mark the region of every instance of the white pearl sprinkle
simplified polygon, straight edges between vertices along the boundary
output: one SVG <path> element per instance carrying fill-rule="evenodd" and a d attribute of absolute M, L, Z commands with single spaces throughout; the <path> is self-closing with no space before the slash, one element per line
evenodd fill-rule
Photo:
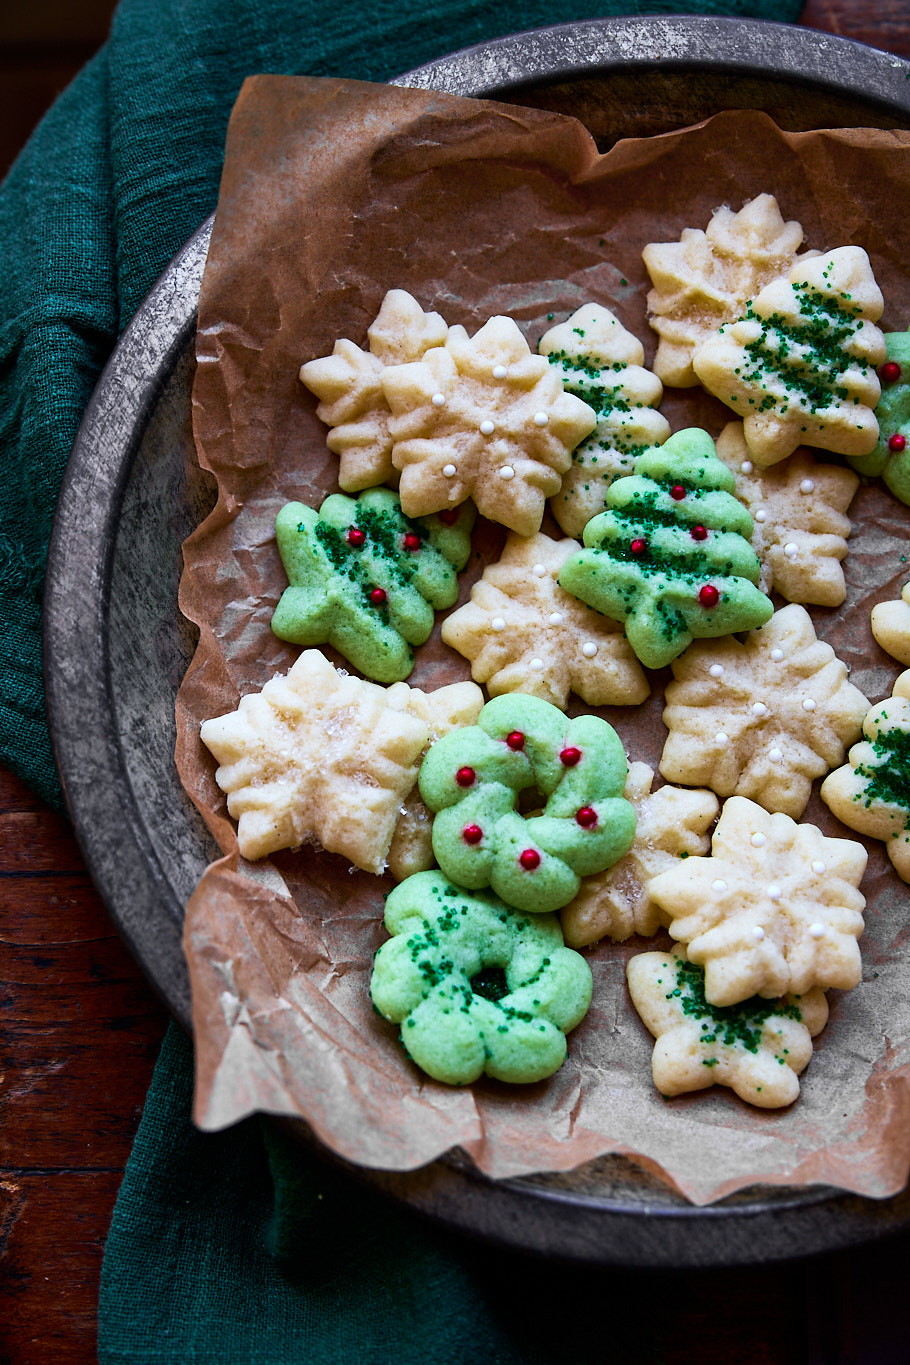
<path fill-rule="evenodd" d="M 490 623 L 493 630 L 498 632 L 505 629 L 506 622 L 503 617 L 497 616 L 492 618 Z"/>
<path fill-rule="evenodd" d="M 549 623 L 554 626 L 562 624 L 564 618 L 560 612 L 554 611 L 548 616 Z"/>
<path fill-rule="evenodd" d="M 509 465 L 502 465 L 498 471 L 501 478 L 505 480 L 509 480 L 513 478 L 515 473 L 514 468 Z"/>
<path fill-rule="evenodd" d="M 793 559 L 797 557 L 799 553 L 799 546 L 795 543 L 789 542 L 783 546 L 784 553 L 788 558 Z"/>
<path fill-rule="evenodd" d="M 709 670 L 710 676 L 716 679 L 720 678 L 724 672 L 724 667 L 719 664 L 712 664 Z"/>
<path fill-rule="evenodd" d="M 443 466 L 442 472 L 445 477 L 451 478 L 456 474 L 457 470 L 455 465 L 451 463 L 448 463 Z"/>
<path fill-rule="evenodd" d="M 814 872 L 819 875 L 823 874 L 827 870 L 824 862 L 820 860 L 814 860 L 811 866 L 813 871 Z"/>
<path fill-rule="evenodd" d="M 592 658 L 597 654 L 598 648 L 597 643 L 590 641 L 583 643 L 581 652 L 585 658 Z"/>
<path fill-rule="evenodd" d="M 752 704 L 751 710 L 754 716 L 761 718 L 768 714 L 768 708 L 762 701 L 757 701 Z"/>
<path fill-rule="evenodd" d="M 776 747 L 769 750 L 768 757 L 771 762 L 778 763 L 782 761 L 783 756 L 782 751 Z"/>
<path fill-rule="evenodd" d="M 800 482 L 800 492 L 804 494 L 809 494 L 813 492 L 815 488 L 815 484 L 812 479 L 806 478 Z"/>
<path fill-rule="evenodd" d="M 770 900 L 777 901 L 781 899 L 782 893 L 781 887 L 775 884 L 768 885 L 766 894 Z"/>
<path fill-rule="evenodd" d="M 727 890 L 727 883 L 722 879 L 716 879 L 712 884 L 712 889 L 716 892 L 723 892 Z"/>
<path fill-rule="evenodd" d="M 780 662 L 784 656 L 783 650 L 779 648 L 776 648 L 771 651 L 770 656 L 771 660 L 775 662 Z"/>
<path fill-rule="evenodd" d="M 754 513 L 754 520 L 758 523 L 765 523 L 767 514 L 764 509 L 760 509 Z"/>
<path fill-rule="evenodd" d="M 727 734 L 721 731 L 716 734 L 714 738 L 716 743 L 719 745 L 724 745 L 729 742 Z"/>
<path fill-rule="evenodd" d="M 758 848 L 763 847 L 766 842 L 766 836 L 760 832 L 754 832 L 751 837 L 751 843 L 753 847 Z"/>
<path fill-rule="evenodd" d="M 541 578 L 545 576 L 547 571 L 545 565 L 541 563 L 536 563 L 531 570 L 534 576 Z"/>
<path fill-rule="evenodd" d="M 813 712 L 816 708 L 816 701 L 812 698 L 805 698 L 802 703 L 802 709 L 807 712 Z"/>
<path fill-rule="evenodd" d="M 533 658 L 530 662 L 529 667 L 535 671 L 542 671 L 545 667 L 543 659 L 537 658 Z"/>
<path fill-rule="evenodd" d="M 809 933 L 812 938 L 817 939 L 824 937 L 826 931 L 825 927 L 822 923 L 816 922 L 809 926 Z"/>
<path fill-rule="evenodd" d="M 539 427 L 544 427 L 548 425 L 549 419 L 548 414 L 544 411 L 535 412 L 533 419 L 534 424 Z"/>
<path fill-rule="evenodd" d="M 752 461 L 743 461 L 740 467 L 742 473 L 747 474 L 747 475 L 752 473 L 754 467 Z"/>
<path fill-rule="evenodd" d="M 486 436 L 492 435 L 495 429 L 494 423 L 490 419 L 486 419 L 481 422 L 479 429 L 482 434 Z"/>
<path fill-rule="evenodd" d="M 752 935 L 756 942 L 761 942 L 765 937 L 765 931 L 763 927 L 759 925 L 753 927 L 752 931 Z"/>
<path fill-rule="evenodd" d="M 507 368 L 503 365 L 500 364 L 495 366 L 493 370 L 493 377 L 497 379 L 504 379 L 507 374 Z"/>
<path fill-rule="evenodd" d="M 446 396 L 441 392 L 437 392 L 432 395 L 431 401 L 434 406 L 441 407 L 446 404 Z"/>

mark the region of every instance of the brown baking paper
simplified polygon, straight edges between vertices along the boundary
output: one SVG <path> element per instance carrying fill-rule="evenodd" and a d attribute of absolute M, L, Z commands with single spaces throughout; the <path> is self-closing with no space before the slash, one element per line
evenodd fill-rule
<path fill-rule="evenodd" d="M 514 316 L 534 346 L 543 329 L 590 299 L 611 307 L 654 355 L 645 313 L 643 246 L 707 224 L 714 208 L 773 191 L 786 217 L 801 221 L 809 247 L 864 246 L 888 302 L 883 327 L 900 331 L 910 322 L 910 135 L 866 130 L 784 134 L 763 113 L 727 113 L 686 131 L 619 143 L 602 157 L 582 124 L 557 114 L 431 93 L 333 80 L 260 77 L 246 82 L 232 117 L 219 205 L 201 294 L 193 414 L 199 460 L 218 479 L 218 506 L 186 544 L 180 607 L 200 628 L 199 647 L 178 697 L 178 763 L 183 782 L 227 856 L 206 873 L 187 910 L 185 944 L 192 978 L 197 1062 L 196 1121 L 216 1130 L 255 1110 L 302 1117 L 331 1149 L 366 1166 L 406 1171 L 459 1146 L 491 1177 L 568 1170 L 601 1154 L 620 1151 L 660 1174 L 691 1200 L 702 1204 L 749 1185 L 826 1183 L 879 1198 L 902 1188 L 910 1157 L 910 960 L 906 887 L 890 869 L 881 845 L 870 841 L 863 982 L 850 993 L 830 992 L 831 1014 L 794 1106 L 780 1113 L 754 1110 L 720 1087 L 667 1102 L 655 1091 L 650 1074 L 651 1039 L 631 1007 L 623 978 L 627 958 L 669 939 L 601 943 L 587 953 L 595 983 L 592 1011 L 570 1037 L 569 1059 L 551 1080 L 522 1088 L 484 1081 L 462 1090 L 432 1082 L 408 1062 L 393 1027 L 373 1013 L 368 992 L 371 957 L 383 939 L 383 896 L 392 885 L 312 847 L 244 866 L 198 727 L 292 664 L 298 652 L 271 635 L 270 616 L 285 583 L 272 532 L 275 513 L 289 499 L 317 506 L 337 485 L 337 463 L 297 369 L 345 336 L 361 345 L 388 288 L 406 288 L 427 308 L 473 330 L 496 312 Z M 837 612 L 811 608 L 817 629 L 852 669 L 852 679 L 873 702 L 888 694 L 900 668 L 874 644 L 867 622 L 872 602 L 897 596 L 905 579 L 910 513 L 877 484 L 865 484 L 854 502 L 847 605 Z M 657 768 L 665 736 L 661 716 L 665 670 L 645 706 L 604 711 L 631 755 Z M 716 436 L 732 414 L 699 390 L 668 392 L 662 407 L 674 430 L 698 423 Z M 470 676 L 467 663 L 439 643 L 438 627 L 408 682 L 429 688 Z M 480 522 L 461 598 L 502 543 L 502 530 Z M 850 839 L 814 796 L 805 818 Z"/>

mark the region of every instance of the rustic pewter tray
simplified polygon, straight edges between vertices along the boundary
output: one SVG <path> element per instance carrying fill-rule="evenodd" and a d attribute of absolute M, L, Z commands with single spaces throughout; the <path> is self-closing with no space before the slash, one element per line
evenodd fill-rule
<path fill-rule="evenodd" d="M 211 481 L 196 468 L 190 425 L 190 398 L 196 306 L 211 228 L 208 220 L 175 258 L 138 312 L 103 373 L 78 433 L 61 493 L 49 559 L 45 603 L 45 651 L 49 720 L 63 787 L 84 856 L 113 919 L 175 1018 L 190 1029 L 190 992 L 180 941 L 184 904 L 217 849 L 180 785 L 174 765 L 174 697 L 196 641 L 176 608 L 182 541 L 212 505 Z M 395 83 L 507 100 L 571 113 L 584 121 L 604 149 L 620 138 L 680 128 L 728 108 L 762 108 L 789 130 L 834 126 L 910 127 L 910 66 L 894 56 L 810 30 L 752 21 L 653 16 L 571 24 L 508 37 L 446 57 L 399 78 Z M 414 1173 L 352 1172 L 396 1198 L 454 1227 L 538 1253 L 608 1264 L 687 1267 L 772 1260 L 840 1248 L 910 1225 L 910 1192 L 880 1203 L 818 1187 L 798 1191 L 759 1187 L 707 1208 L 696 1209 L 623 1157 L 605 1157 L 573 1173 L 491 1182 L 456 1153 Z"/>

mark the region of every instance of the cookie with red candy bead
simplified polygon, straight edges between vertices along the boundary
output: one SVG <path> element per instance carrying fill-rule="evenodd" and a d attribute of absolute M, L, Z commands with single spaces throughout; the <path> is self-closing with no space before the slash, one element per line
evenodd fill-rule
<path fill-rule="evenodd" d="M 884 337 L 887 357 L 877 370 L 882 392 L 874 412 L 879 424 L 879 438 L 874 450 L 866 456 L 848 457 L 848 462 L 858 474 L 882 477 L 891 492 L 902 502 L 910 504 L 910 397 L 910 332 L 886 333 Z"/>
<path fill-rule="evenodd" d="M 448 734 L 431 747 L 420 769 L 419 792 L 434 813 L 433 850 L 444 874 L 466 889 L 490 888 L 509 905 L 530 913 L 546 913 L 568 904 L 578 892 L 582 878 L 610 866 L 627 852 L 634 838 L 636 820 L 633 806 L 623 795 L 628 766 L 622 744 L 610 724 L 590 713 L 571 720 L 549 703 L 531 696 L 505 695 L 486 703 L 476 724 Z M 542 812 L 525 819 L 518 806 L 522 793 L 535 790 L 546 799 Z"/>

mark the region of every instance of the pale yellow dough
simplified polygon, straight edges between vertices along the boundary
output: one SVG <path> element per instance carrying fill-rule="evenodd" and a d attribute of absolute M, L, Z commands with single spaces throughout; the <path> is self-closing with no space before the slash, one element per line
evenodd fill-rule
<path fill-rule="evenodd" d="M 871 609 L 871 627 L 873 635 L 879 645 L 901 663 L 906 665 L 910 664 L 910 581 L 902 588 L 901 599 L 879 603 Z"/>

